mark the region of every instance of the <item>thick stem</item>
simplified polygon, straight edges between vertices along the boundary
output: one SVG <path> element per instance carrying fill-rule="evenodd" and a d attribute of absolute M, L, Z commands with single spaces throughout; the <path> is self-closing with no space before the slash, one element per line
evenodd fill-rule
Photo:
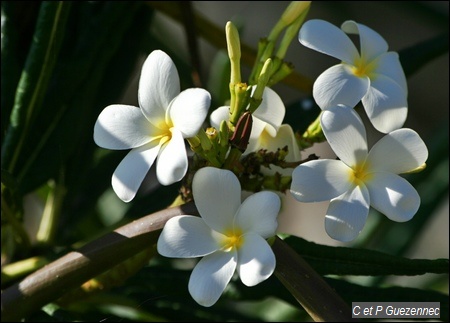
<path fill-rule="evenodd" d="M 157 231 L 163 228 L 164 224 L 171 218 L 177 215 L 186 214 L 197 215 L 197 211 L 194 203 L 188 203 L 181 206 L 166 209 L 143 217 L 113 231 L 75 251 L 69 253 L 28 276 L 20 282 L 2 291 L 1 304 L 2 311 L 1 316 L 1 322 L 20 321 L 50 302 L 62 296 L 68 291 L 81 285 L 85 282 L 156 243 L 159 235 Z"/>
<path fill-rule="evenodd" d="M 276 276 L 291 293 L 311 317 L 315 322 L 348 322 L 353 321 L 350 307 L 323 279 L 308 263 L 280 238 L 276 237 L 272 245 L 272 248 L 275 254 L 277 263 L 275 271 Z"/>

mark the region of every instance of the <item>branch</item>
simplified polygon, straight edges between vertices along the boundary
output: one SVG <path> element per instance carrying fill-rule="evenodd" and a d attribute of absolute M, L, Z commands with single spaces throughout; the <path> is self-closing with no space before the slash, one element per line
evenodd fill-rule
<path fill-rule="evenodd" d="M 291 293 L 302 306 L 309 315 L 317 322 L 347 322 L 354 321 L 351 316 L 351 309 L 344 301 L 307 262 L 280 238 L 276 237 L 274 242 L 272 248 L 276 256 L 276 266 L 275 275 Z"/>
<path fill-rule="evenodd" d="M 80 286 L 85 282 L 143 250 L 155 244 L 159 235 L 157 231 L 163 228 L 164 224 L 172 217 L 183 214 L 198 214 L 195 206 L 192 202 L 181 206 L 166 209 L 146 216 L 119 228 L 84 246 L 77 251 L 71 252 L 28 276 L 18 283 L 2 291 L 1 302 L 1 322 L 17 321 L 30 315 L 45 305 L 64 295 L 67 291 Z"/>
<path fill-rule="evenodd" d="M 146 216 L 121 227 L 86 245 L 76 251 L 71 252 L 28 276 L 18 283 L 1 292 L 2 309 L 1 320 L 10 322 L 20 320 L 32 314 L 45 305 L 63 296 L 66 292 L 83 284 L 83 283 L 156 243 L 161 229 L 170 218 L 181 214 L 199 215 L 193 201 L 183 205 L 166 209 Z M 275 274 L 315 321 L 351 321 L 351 312 L 347 305 L 331 288 L 293 249 L 277 236 L 272 246 L 277 260 Z"/>

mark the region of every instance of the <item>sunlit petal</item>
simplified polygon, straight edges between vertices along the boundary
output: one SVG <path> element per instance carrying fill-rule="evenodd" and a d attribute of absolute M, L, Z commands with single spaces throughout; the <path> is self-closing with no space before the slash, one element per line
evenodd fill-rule
<path fill-rule="evenodd" d="M 376 32 L 368 27 L 362 24 L 357 23 L 353 21 L 347 21 L 342 24 L 341 29 L 347 33 L 360 35 L 361 56 L 364 60 L 369 61 L 380 55 L 388 51 L 388 45 L 384 38 Z"/>
<path fill-rule="evenodd" d="M 257 234 L 251 233 L 243 235 L 244 243 L 238 250 L 238 260 L 237 271 L 242 282 L 247 286 L 254 286 L 260 283 L 270 277 L 274 271 L 276 263 L 276 259 L 272 250 L 268 243 L 262 237 Z"/>
<path fill-rule="evenodd" d="M 154 144 L 147 144 L 147 145 L 137 148 L 131 150 L 125 157 L 117 167 L 112 177 L 112 186 L 117 196 L 125 202 L 128 202 L 132 200 L 136 194 L 142 182 L 157 156 L 161 146 Z"/>
<path fill-rule="evenodd" d="M 385 133 L 401 128 L 406 120 L 408 110 L 407 99 L 403 90 L 398 84 L 388 77 L 381 75 L 377 75 L 375 79 L 372 79 L 370 88 L 366 95 L 363 97 L 362 102 L 368 117 L 375 128 L 379 131 Z"/>
<path fill-rule="evenodd" d="M 383 75 L 391 79 L 401 87 L 405 96 L 408 94 L 407 83 L 405 74 L 400 62 L 398 53 L 394 52 L 389 52 L 383 54 L 376 59 L 376 63 L 377 65 L 375 73 Z"/>
<path fill-rule="evenodd" d="M 342 64 L 338 64 L 327 69 L 315 80 L 313 87 L 313 96 L 317 104 L 322 110 L 338 104 L 343 104 L 353 108 L 363 97 L 368 91 L 370 84 L 368 77 L 364 76 L 359 77 L 355 76 L 350 67 Z"/>
<path fill-rule="evenodd" d="M 165 112 L 173 98 L 175 98 L 180 92 L 180 86 L 178 72 L 172 60 L 167 54 L 160 50 L 155 50 L 150 53 L 143 65 L 139 82 L 138 96 L 140 105 L 144 114 L 148 120 L 156 125 L 165 119 Z"/>
<path fill-rule="evenodd" d="M 314 19 L 305 22 L 299 32 L 299 40 L 301 44 L 309 48 L 331 56 L 347 63 L 351 63 L 360 56 L 355 46 L 351 40 L 342 30 L 328 22 L 323 20 Z"/>
<path fill-rule="evenodd" d="M 218 251 L 214 253 L 203 257 L 195 267 L 191 274 L 188 286 L 189 291 L 194 300 L 202 306 L 209 307 L 215 304 L 220 297 L 234 274 L 236 267 L 236 251 L 224 252 Z"/>
<path fill-rule="evenodd" d="M 212 112 L 210 116 L 210 121 L 211 125 L 217 129 L 220 129 L 220 125 L 223 120 L 228 120 L 230 115 L 229 114 L 229 106 L 221 106 Z"/>
<path fill-rule="evenodd" d="M 184 140 L 181 133 L 176 128 L 172 128 L 172 137 L 162 148 L 158 158 L 156 172 L 158 180 L 162 185 L 169 185 L 181 180 L 187 172 L 188 164 L 187 154 Z"/>
<path fill-rule="evenodd" d="M 167 120 L 166 123 L 170 125 L 170 122 L 182 133 L 184 138 L 189 138 L 196 135 L 201 127 L 206 117 L 210 104 L 211 98 L 208 92 L 199 88 L 188 89 L 180 93 L 171 103 L 168 110 L 171 121 Z"/>
<path fill-rule="evenodd" d="M 158 253 L 165 257 L 188 258 L 204 256 L 218 250 L 221 247 L 218 242 L 221 238 L 224 239 L 225 237 L 218 233 L 211 230 L 201 218 L 188 215 L 182 215 L 171 218 L 167 221 L 158 239 L 157 246 Z"/>
<path fill-rule="evenodd" d="M 363 185 L 353 187 L 355 188 L 334 199 L 332 199 L 328 208 L 325 220 L 325 228 L 328 235 L 333 239 L 345 242 L 351 241 L 357 237 L 365 225 L 369 211 L 369 205 L 370 201 L 368 189 Z"/>
<path fill-rule="evenodd" d="M 252 115 L 257 118 L 268 124 L 267 130 L 271 136 L 275 136 L 277 131 L 281 124 L 284 118 L 285 114 L 285 107 L 283 102 L 277 93 L 270 88 L 266 87 L 263 92 L 262 101 L 260 105 Z"/>
<path fill-rule="evenodd" d="M 358 164 L 363 163 L 367 156 L 368 151 L 365 127 L 359 115 L 351 108 L 344 106 L 336 106 L 322 112 L 321 119 L 321 124 L 324 134 L 333 150 L 340 159 L 349 166 L 353 167 Z"/>
<path fill-rule="evenodd" d="M 207 224 L 215 231 L 223 233 L 227 230 L 231 230 L 234 217 L 241 203 L 241 187 L 238 179 L 231 171 L 210 167 L 203 167 L 197 171 L 194 177 L 192 187 L 195 203 L 200 214 Z"/>
<path fill-rule="evenodd" d="M 407 181 L 398 175 L 390 173 L 376 172 L 371 180 L 366 182 L 368 188 L 370 193 L 370 200 L 371 206 L 392 220 L 398 222 L 403 222 L 411 220 L 416 213 L 420 205 L 420 197 L 414 187 Z"/>
<path fill-rule="evenodd" d="M 301 202 L 317 202 L 329 200 L 342 194 L 348 190 L 354 185 L 351 180 L 353 172 L 352 169 L 347 166 L 342 162 L 337 160 L 316 160 L 307 162 L 296 167 L 292 174 L 292 181 L 290 191 L 294 198 Z"/>
<path fill-rule="evenodd" d="M 158 129 L 151 127 L 147 120 L 142 113 L 141 109 L 132 106 L 122 105 L 110 105 L 101 112 L 94 126 L 94 141 L 98 146 L 109 149 L 128 149 L 138 147 L 151 141 L 153 136 L 157 134 Z"/>
<path fill-rule="evenodd" d="M 368 162 L 371 168 L 371 171 L 383 171 L 398 174 L 404 173 L 412 170 L 422 165 L 428 159 L 428 150 L 424 142 L 416 132 L 410 129 L 404 128 L 393 131 L 386 135 L 377 142 L 370 150 L 368 158 Z"/>
<path fill-rule="evenodd" d="M 281 204 L 280 198 L 275 193 L 267 191 L 261 191 L 247 197 L 240 207 L 236 214 L 234 226 L 239 228 L 244 232 L 252 232 L 256 233 L 264 238 L 268 238 L 274 235 L 277 227 L 277 217 L 280 210 Z"/>

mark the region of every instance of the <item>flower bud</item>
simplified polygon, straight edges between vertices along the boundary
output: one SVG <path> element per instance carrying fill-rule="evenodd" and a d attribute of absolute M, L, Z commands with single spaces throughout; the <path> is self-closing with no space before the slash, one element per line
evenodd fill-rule
<path fill-rule="evenodd" d="M 236 126 L 235 130 L 230 140 L 231 145 L 239 149 L 242 153 L 246 150 L 249 140 L 252 128 L 253 121 L 252 116 L 249 112 L 245 112 L 239 119 Z"/>

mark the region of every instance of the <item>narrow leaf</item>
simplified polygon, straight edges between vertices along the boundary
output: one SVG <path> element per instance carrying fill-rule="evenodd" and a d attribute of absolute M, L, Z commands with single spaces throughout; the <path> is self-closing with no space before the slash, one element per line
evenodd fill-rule
<path fill-rule="evenodd" d="M 439 274 L 444 273 L 448 273 L 449 263 L 448 259 L 438 259 L 434 260 L 422 259 L 410 259 L 398 256 L 395 256 L 373 250 L 352 248 L 348 247 L 335 247 L 322 245 L 307 241 L 301 238 L 291 236 L 283 240 L 300 254 L 313 268 L 323 275 L 366 275 L 370 276 L 379 275 L 421 275 L 427 273 L 434 273 Z"/>

